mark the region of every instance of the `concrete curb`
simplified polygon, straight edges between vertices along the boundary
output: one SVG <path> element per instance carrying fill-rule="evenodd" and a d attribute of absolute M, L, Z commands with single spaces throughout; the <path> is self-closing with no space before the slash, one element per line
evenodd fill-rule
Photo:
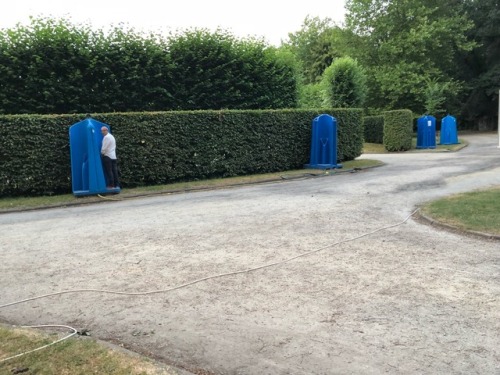
<path fill-rule="evenodd" d="M 439 221 L 432 218 L 422 213 L 421 210 L 418 210 L 415 215 L 415 219 L 419 221 L 428 225 L 437 227 L 446 230 L 450 231 L 454 233 L 463 234 L 478 237 L 482 239 L 486 239 L 496 241 L 500 241 L 500 235 L 496 235 L 494 234 L 475 231 L 462 229 Z"/>
<path fill-rule="evenodd" d="M 88 337 L 76 335 L 70 339 L 83 340 L 90 339 L 96 342 L 97 344 L 116 352 L 123 354 L 128 357 L 145 361 L 152 365 L 156 369 L 155 374 L 161 375 L 165 374 L 174 375 L 194 375 L 195 373 L 176 366 L 172 364 L 168 364 L 140 353 L 131 350 L 123 346 L 110 341 L 103 340 L 90 336 Z M 4 329 L 14 329 L 18 328 L 22 329 L 31 330 L 38 332 L 42 335 L 48 335 L 49 332 L 59 332 L 57 331 L 51 331 L 47 330 L 41 331 L 35 328 L 28 328 L 18 325 L 14 325 L 1 321 L 0 322 L 0 327 Z"/>

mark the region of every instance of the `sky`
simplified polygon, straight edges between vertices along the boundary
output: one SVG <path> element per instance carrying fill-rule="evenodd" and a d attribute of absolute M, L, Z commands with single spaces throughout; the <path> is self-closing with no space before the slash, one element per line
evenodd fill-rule
<path fill-rule="evenodd" d="M 4 7 L 0 13 L 0 29 L 15 27 L 18 23 L 27 24 L 30 16 L 39 17 L 64 18 L 75 24 L 89 24 L 94 28 L 105 29 L 110 26 L 124 25 L 142 31 L 167 32 L 195 28 L 205 28 L 213 31 L 218 28 L 228 31 L 240 38 L 251 37 L 263 38 L 269 43 L 278 46 L 282 40 L 286 40 L 289 34 L 300 30 L 306 16 L 332 19 L 338 26 L 343 23 L 345 11 L 344 6 L 346 0 L 306 0 L 298 2 L 275 0 L 251 0 L 247 1 L 229 0 L 142 0 L 138 1 L 120 0 L 16 0 L 8 7 Z"/>

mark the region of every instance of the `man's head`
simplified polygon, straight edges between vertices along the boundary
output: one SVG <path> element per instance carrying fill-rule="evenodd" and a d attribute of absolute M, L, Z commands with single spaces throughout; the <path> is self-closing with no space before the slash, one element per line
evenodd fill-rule
<path fill-rule="evenodd" d="M 107 127 L 103 126 L 102 128 L 101 126 L 101 132 L 103 136 L 106 136 L 108 134 L 108 130 Z"/>

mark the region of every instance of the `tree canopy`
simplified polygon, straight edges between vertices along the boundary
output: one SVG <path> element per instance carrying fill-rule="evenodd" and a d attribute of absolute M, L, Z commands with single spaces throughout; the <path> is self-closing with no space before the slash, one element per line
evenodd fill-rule
<path fill-rule="evenodd" d="M 369 91 L 367 97 L 366 106 L 376 111 L 387 109 L 409 108 L 419 114 L 434 109 L 439 113 L 451 112 L 470 122 L 481 119 L 491 125 L 496 115 L 500 74 L 500 8 L 498 0 L 347 0 L 345 26 L 339 27 L 328 18 L 323 19 L 306 17 L 301 29 L 289 35 L 289 39 L 282 46 L 294 52 L 301 65 L 302 78 L 300 92 L 300 106 L 316 106 L 318 93 L 322 91 L 317 83 L 330 62 L 345 56 L 354 57 L 367 73 Z"/>
<path fill-rule="evenodd" d="M 330 18 L 322 19 L 318 17 L 312 17 L 307 16 L 304 21 L 301 29 L 296 32 L 288 34 L 288 40 L 284 43 L 284 47 L 288 48 L 294 54 L 301 65 L 302 80 L 303 84 L 319 83 L 325 69 L 330 66 L 335 58 L 342 56 L 341 45 L 344 41 L 343 34 L 343 29 L 335 25 Z"/>
<path fill-rule="evenodd" d="M 346 24 L 355 37 L 352 53 L 368 71 L 370 91 L 368 102 L 370 106 L 380 108 L 409 108 L 420 113 L 424 109 L 426 82 L 433 80 L 447 86 L 450 96 L 456 95 L 463 83 L 457 78 L 456 61 L 462 53 L 472 51 L 476 44 L 467 38 L 467 33 L 475 26 L 465 12 L 460 0 L 347 0 L 346 7 L 347 11 Z"/>
<path fill-rule="evenodd" d="M 462 78 L 468 82 L 469 93 L 464 99 L 464 114 L 467 119 L 484 121 L 489 128 L 494 126 L 494 118 L 497 114 L 498 92 L 500 86 L 500 2 L 496 0 L 470 0 L 465 2 L 465 8 L 475 26 L 467 35 L 480 46 L 474 50 L 462 56 Z"/>
<path fill-rule="evenodd" d="M 321 82 L 332 63 L 351 56 L 366 75 L 367 96 L 364 104 L 370 112 L 407 108 L 417 113 L 430 112 L 450 112 L 472 122 L 479 119 L 491 127 L 496 116 L 500 73 L 500 0 L 347 0 L 345 25 L 336 25 L 331 18 L 306 17 L 300 29 L 291 33 L 279 48 L 267 45 L 264 41 L 252 38 L 240 39 L 223 30 L 212 31 L 194 29 L 167 36 L 137 33 L 134 29 L 115 28 L 107 32 L 59 19 L 33 19 L 30 25 L 0 31 L 0 113 L 58 113 L 167 110 L 174 109 L 241 109 L 311 107 L 320 107 L 326 88 Z M 335 91 L 330 90 L 329 103 L 342 103 L 341 97 L 333 98 Z"/>

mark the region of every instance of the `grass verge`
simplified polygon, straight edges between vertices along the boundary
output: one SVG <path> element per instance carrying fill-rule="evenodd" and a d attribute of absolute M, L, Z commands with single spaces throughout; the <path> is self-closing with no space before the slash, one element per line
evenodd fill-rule
<path fill-rule="evenodd" d="M 462 230 L 475 231 L 500 236 L 500 186 L 494 188 L 464 193 L 429 202 L 420 208 L 424 215 L 444 224 L 450 225 Z"/>
<path fill-rule="evenodd" d="M 116 199 L 120 199 L 128 197 L 144 196 L 158 194 L 218 188 L 275 181 L 281 181 L 291 179 L 312 177 L 325 175 L 326 171 L 315 169 L 303 169 L 288 171 L 226 178 L 184 182 L 162 185 L 148 186 L 133 188 L 127 188 L 123 189 Z M 66 194 L 62 195 L 33 197 L 8 197 L 0 199 L 0 211 L 7 212 L 13 210 L 54 207 L 68 205 L 102 202 L 104 200 L 97 196 L 92 196 L 76 197 L 71 194 Z M 379 160 L 361 159 L 343 163 L 343 168 L 327 171 L 329 175 L 343 172 L 357 168 L 361 169 L 371 167 L 383 165 Z"/>
<path fill-rule="evenodd" d="M 467 146 L 468 142 L 462 139 L 459 139 L 459 144 L 443 145 L 439 144 L 439 138 L 436 143 L 436 148 L 432 149 L 416 149 L 417 138 L 412 138 L 412 148 L 405 152 L 450 152 L 457 151 Z M 389 153 L 382 144 L 369 143 L 365 143 L 363 149 L 363 153 L 368 154 Z"/>
<path fill-rule="evenodd" d="M 147 359 L 136 355 L 130 355 L 108 348 L 89 338 L 77 338 L 73 337 L 47 348 L 0 363 L 0 374 L 22 373 L 44 375 L 104 374 L 115 375 L 148 375 L 152 374 L 175 375 L 175 370 L 159 367 Z M 58 334 L 47 334 L 34 329 L 18 328 L 7 328 L 0 325 L 0 360 L 46 345 L 60 338 Z"/>

